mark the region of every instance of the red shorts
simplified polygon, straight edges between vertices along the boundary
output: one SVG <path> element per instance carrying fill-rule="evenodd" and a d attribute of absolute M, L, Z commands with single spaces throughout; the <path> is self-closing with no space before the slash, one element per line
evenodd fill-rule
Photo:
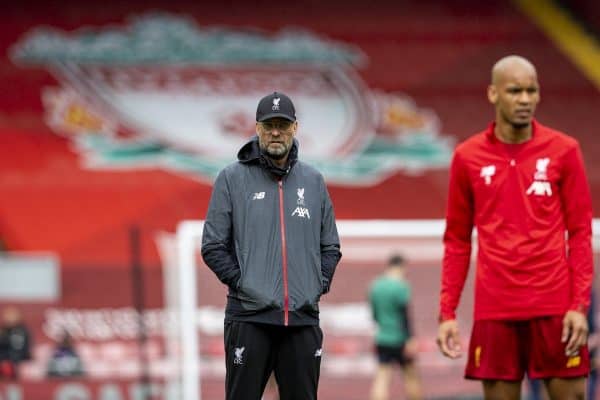
<path fill-rule="evenodd" d="M 550 316 L 521 321 L 497 321 L 489 320 L 475 321 L 472 332 L 469 348 L 468 362 L 465 373 L 465 379 L 481 379 L 519 381 L 523 379 L 525 371 L 530 379 L 555 377 L 564 378 L 586 376 L 591 368 L 587 346 L 582 347 L 578 355 L 573 357 L 566 357 L 565 352 L 566 344 L 561 342 L 563 316 Z"/>

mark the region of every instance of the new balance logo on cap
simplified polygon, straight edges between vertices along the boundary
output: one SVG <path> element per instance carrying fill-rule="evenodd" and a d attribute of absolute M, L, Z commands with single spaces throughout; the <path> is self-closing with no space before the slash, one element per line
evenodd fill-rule
<path fill-rule="evenodd" d="M 322 348 L 320 348 L 316 350 L 314 356 L 315 358 L 323 356 L 322 355 Z"/>
<path fill-rule="evenodd" d="M 256 121 L 261 122 L 274 118 L 283 118 L 292 121 L 296 121 L 296 115 L 295 108 L 290 98 L 286 95 L 280 92 L 275 92 L 262 98 L 258 104 L 256 114 Z"/>

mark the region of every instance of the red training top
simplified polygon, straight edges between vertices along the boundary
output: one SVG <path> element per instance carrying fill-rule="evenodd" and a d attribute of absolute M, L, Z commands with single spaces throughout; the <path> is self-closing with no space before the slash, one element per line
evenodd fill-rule
<path fill-rule="evenodd" d="M 533 120 L 532 125 L 532 139 L 520 144 L 505 144 L 494 136 L 494 122 L 484 131 L 468 139 L 457 147 L 451 164 L 447 210 L 440 306 L 440 320 L 453 319 L 468 271 L 471 249 L 471 237 L 473 225 L 477 228 L 478 242 L 474 320 L 493 319 L 526 319 L 538 316 L 560 315 L 569 310 L 578 310 L 585 313 L 589 305 L 593 270 L 591 239 L 592 214 L 590 194 L 578 141 L 564 134 L 546 127 Z"/>

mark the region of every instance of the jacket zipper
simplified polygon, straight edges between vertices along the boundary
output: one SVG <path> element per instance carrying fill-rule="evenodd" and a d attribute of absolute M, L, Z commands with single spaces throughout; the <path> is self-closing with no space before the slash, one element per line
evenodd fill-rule
<path fill-rule="evenodd" d="M 289 297 L 288 288 L 287 265 L 287 255 L 286 242 L 285 227 L 284 216 L 285 218 L 284 209 L 283 184 L 281 178 L 278 182 L 279 200 L 280 222 L 280 230 L 282 246 L 282 261 L 284 292 L 284 325 L 287 326 L 289 319 Z"/>

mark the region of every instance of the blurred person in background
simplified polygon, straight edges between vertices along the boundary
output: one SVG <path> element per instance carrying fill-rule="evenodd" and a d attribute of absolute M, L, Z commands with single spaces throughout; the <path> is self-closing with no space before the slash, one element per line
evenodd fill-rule
<path fill-rule="evenodd" d="M 17 378 L 16 365 L 12 360 L 10 356 L 11 349 L 7 329 L 0 325 L 0 379 L 5 380 L 13 380 Z"/>
<path fill-rule="evenodd" d="M 71 335 L 65 331 L 61 339 L 57 344 L 49 360 L 47 367 L 47 376 L 52 378 L 73 377 L 84 376 L 84 368 L 83 363 L 77 352 L 73 343 Z"/>
<path fill-rule="evenodd" d="M 600 345 L 600 335 L 597 329 L 596 318 L 596 296 L 593 289 L 588 313 L 589 337 L 588 344 L 590 355 L 590 359 L 591 369 L 587 384 L 587 399 L 592 400 L 596 400 L 596 392 L 598 368 L 598 348 Z"/>
<path fill-rule="evenodd" d="M 549 398 L 547 392 L 543 386 L 543 382 L 539 379 L 528 379 L 530 392 L 529 396 L 529 400 L 548 400 Z"/>
<path fill-rule="evenodd" d="M 23 362 L 31 359 L 31 335 L 28 328 L 24 322 L 20 310 L 14 306 L 6 306 L 2 312 L 2 319 L 0 327 L 0 377 L 11 379 L 17 379 L 19 375 L 19 365 Z"/>
<path fill-rule="evenodd" d="M 282 93 L 276 92 L 261 98 L 256 111 L 256 135 L 239 150 L 237 162 L 225 167 L 215 180 L 203 230 L 202 255 L 206 264 L 229 289 L 225 314 L 226 400 L 260 400 L 270 375 L 274 372 L 281 400 L 316 400 L 321 363 L 323 335 L 319 323 L 319 300 L 330 288 L 335 269 L 341 257 L 340 246 L 332 203 L 322 176 L 318 171 L 298 159 L 298 144 L 295 138 L 298 127 L 295 108 L 290 98 Z"/>
<path fill-rule="evenodd" d="M 392 255 L 389 260 L 385 271 L 372 282 L 369 292 L 369 302 L 373 319 L 376 325 L 375 346 L 378 364 L 371 390 L 371 400 L 390 400 L 390 388 L 394 364 L 397 363 L 401 368 L 403 375 L 406 398 L 410 400 L 422 400 L 421 384 L 415 362 L 417 351 L 416 341 L 413 337 L 411 319 L 409 313 L 409 306 L 411 295 L 411 288 L 409 283 L 406 279 L 405 262 L 401 255 Z"/>
<path fill-rule="evenodd" d="M 552 399 L 583 399 L 586 391 L 585 378 L 591 369 L 587 345 L 588 325 L 586 314 L 589 308 L 593 271 L 591 240 L 592 215 L 590 194 L 579 144 L 575 139 L 541 124 L 532 117 L 541 96 L 536 70 L 531 62 L 521 56 L 507 56 L 493 66 L 488 98 L 495 108 L 495 120 L 487 129 L 465 141 L 456 148 L 450 169 L 438 335 L 437 341 L 441 351 L 447 357 L 456 358 L 462 355 L 461 340 L 455 313 L 469 268 L 473 227 L 477 228 L 478 250 L 475 280 L 474 318 L 465 377 L 482 381 L 485 399 L 520 399 L 521 383 L 525 373 L 532 379 L 542 379 Z"/>

